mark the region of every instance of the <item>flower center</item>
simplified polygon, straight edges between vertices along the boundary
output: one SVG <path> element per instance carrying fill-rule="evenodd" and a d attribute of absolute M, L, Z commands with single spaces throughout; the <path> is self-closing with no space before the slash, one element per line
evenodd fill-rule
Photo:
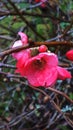
<path fill-rule="evenodd" d="M 42 59 L 38 59 L 34 61 L 34 66 L 36 69 L 40 69 L 40 70 L 44 68 L 46 63 L 45 60 Z"/>

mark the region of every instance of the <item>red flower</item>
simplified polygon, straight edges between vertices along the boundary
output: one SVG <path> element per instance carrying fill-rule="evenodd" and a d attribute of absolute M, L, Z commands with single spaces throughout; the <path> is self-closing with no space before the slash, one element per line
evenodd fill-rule
<path fill-rule="evenodd" d="M 55 84 L 57 79 L 59 78 L 59 79 L 63 80 L 67 78 L 71 78 L 71 76 L 69 72 L 63 68 L 59 67 L 58 64 L 58 60 L 57 56 L 53 53 L 49 53 L 45 51 L 47 51 L 47 47 L 44 45 L 43 45 L 38 48 L 38 55 L 36 52 L 36 57 L 33 53 L 33 55 L 31 54 L 34 52 L 33 49 L 26 49 L 22 51 L 13 53 L 12 55 L 17 61 L 16 68 L 17 66 L 16 72 L 19 73 L 27 79 L 30 84 L 31 85 L 35 87 L 40 87 L 38 86 L 47 87 L 51 87 Z M 17 33 L 20 35 L 21 39 L 21 40 L 16 41 L 13 46 L 14 47 L 23 45 L 28 44 L 28 39 L 27 35 L 21 32 Z"/>
<path fill-rule="evenodd" d="M 73 61 L 73 50 L 69 50 L 66 54 L 66 56 L 69 60 Z"/>
<path fill-rule="evenodd" d="M 17 33 L 20 35 L 21 39 L 21 40 L 16 41 L 13 45 L 12 48 L 24 45 L 28 44 L 28 39 L 27 35 L 21 32 Z M 16 52 L 17 53 L 12 53 L 13 59 L 14 57 L 17 61 L 18 60 L 24 55 L 25 57 L 26 53 L 28 55 L 26 50 L 22 50 L 24 51 Z"/>
<path fill-rule="evenodd" d="M 35 87 L 43 86 L 44 87 L 52 87 L 55 83 L 58 78 L 59 78 L 63 80 L 67 78 L 71 78 L 71 76 L 69 72 L 63 68 L 59 67 L 58 66 L 58 60 L 57 56 L 53 53 L 44 52 L 39 54 L 38 55 L 31 58 L 29 58 L 25 63 L 25 60 L 24 55 L 17 63 L 17 72 L 18 72 L 27 79 L 30 84 L 31 85 Z"/>

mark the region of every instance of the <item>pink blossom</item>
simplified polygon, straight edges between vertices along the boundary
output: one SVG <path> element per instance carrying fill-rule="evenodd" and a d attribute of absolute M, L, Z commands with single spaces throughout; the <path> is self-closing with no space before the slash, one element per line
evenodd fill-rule
<path fill-rule="evenodd" d="M 69 72 L 63 68 L 59 67 L 58 66 L 58 60 L 57 56 L 53 53 L 43 52 L 44 53 L 39 53 L 39 54 L 35 56 L 30 58 L 25 62 L 24 58 L 20 59 L 17 63 L 17 72 L 18 72 L 28 80 L 29 84 L 35 87 L 43 86 L 44 87 L 51 87 L 55 84 L 57 79 L 59 78 L 59 79 L 63 80 L 67 78 L 71 78 L 71 76 Z"/>
<path fill-rule="evenodd" d="M 73 61 L 73 50 L 69 50 L 66 54 L 66 56 L 69 60 Z"/>
<path fill-rule="evenodd" d="M 13 44 L 12 48 L 24 45 L 27 45 L 28 43 L 28 39 L 27 35 L 21 32 L 17 33 L 20 35 L 21 39 L 22 40 L 18 40 Z M 18 60 L 24 55 L 25 57 L 26 53 L 28 55 L 26 50 L 23 50 L 18 52 L 12 53 L 13 59 L 14 57 L 17 61 Z"/>
<path fill-rule="evenodd" d="M 29 59 L 26 63 L 24 67 L 23 66 L 24 77 L 26 77 L 31 85 L 36 87 L 41 86 L 47 86 L 45 87 L 53 85 L 56 81 L 57 79 L 57 72 L 55 68 L 57 66 L 58 62 L 56 55 L 47 53 L 45 52 L 46 53 L 41 53 L 36 56 Z M 54 61 L 54 65 L 53 63 Z M 54 77 L 53 75 L 54 73 Z"/>
<path fill-rule="evenodd" d="M 18 35 L 20 35 L 23 46 L 24 45 L 28 44 L 28 38 L 26 34 L 21 32 L 18 32 Z"/>

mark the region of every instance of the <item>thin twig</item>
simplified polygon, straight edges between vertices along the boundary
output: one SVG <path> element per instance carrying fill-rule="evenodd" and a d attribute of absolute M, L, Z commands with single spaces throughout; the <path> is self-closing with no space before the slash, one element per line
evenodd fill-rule
<path fill-rule="evenodd" d="M 10 54 L 14 52 L 17 52 L 21 50 L 25 49 L 29 47 L 29 45 L 24 45 L 26 46 L 21 46 L 12 48 L 0 53 L 0 59 L 1 61 L 4 57 L 5 56 Z"/>
<path fill-rule="evenodd" d="M 16 67 L 15 66 L 3 63 L 0 63 L 0 67 L 2 68 L 3 67 L 7 68 L 16 69 Z"/>
<path fill-rule="evenodd" d="M 37 36 L 44 40 L 45 40 L 45 37 L 44 37 L 37 32 L 34 27 L 32 27 L 30 23 L 28 21 L 22 14 L 17 7 L 11 0 L 7 0 L 14 9 L 16 13 L 17 12 L 19 16 L 27 25 Z"/>
<path fill-rule="evenodd" d="M 50 42 L 37 42 L 29 41 L 30 43 L 30 45 L 34 45 L 38 46 L 43 45 L 52 46 L 50 47 L 54 46 L 55 47 L 59 45 L 61 46 L 65 46 L 68 47 L 66 46 L 73 47 L 73 42 L 64 41 L 60 41 Z M 25 45 L 27 46 L 22 46 L 13 48 L 0 53 L 0 59 L 2 60 L 3 57 L 10 54 L 14 52 L 17 52 L 21 50 L 25 49 L 29 47 L 29 45 Z"/>
<path fill-rule="evenodd" d="M 63 96 L 64 97 L 70 102 L 73 104 L 73 100 L 72 100 L 64 93 L 60 91 L 50 87 L 48 87 L 48 91 L 49 90 L 58 94 Z"/>
<path fill-rule="evenodd" d="M 44 45 L 42 44 L 49 46 L 54 46 L 55 47 L 59 45 L 62 46 L 66 46 L 73 47 L 73 42 L 67 41 L 58 41 L 46 42 L 34 42 L 30 41 L 35 45 Z"/>
<path fill-rule="evenodd" d="M 73 127 L 73 122 L 63 113 L 59 107 L 51 98 L 51 97 L 42 90 L 41 89 L 30 86 L 31 88 L 37 91 L 38 91 L 48 97 L 48 99 L 52 104 L 55 109 L 61 114 L 70 126 Z"/>

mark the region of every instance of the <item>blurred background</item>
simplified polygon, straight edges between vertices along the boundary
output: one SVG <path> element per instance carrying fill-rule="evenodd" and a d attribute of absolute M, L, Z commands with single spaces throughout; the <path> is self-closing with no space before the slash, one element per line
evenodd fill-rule
<path fill-rule="evenodd" d="M 39 89 L 34 89 L 29 86 L 24 78 L 17 74 L 15 74 L 16 65 L 16 61 L 12 58 L 11 53 L 7 53 L 11 48 L 14 42 L 19 39 L 18 33 L 19 31 L 23 32 L 27 35 L 29 39 L 29 43 L 33 41 L 34 42 L 43 42 L 44 45 L 47 40 L 48 44 L 47 45 L 48 49 L 58 55 L 59 63 L 62 66 L 66 68 L 70 71 L 73 76 L 73 62 L 69 61 L 65 56 L 65 53 L 69 50 L 73 48 L 73 0 L 43 0 L 30 0 L 0 0 L 0 129 L 3 130 L 51 130 L 49 129 L 56 130 L 72 130 L 73 126 L 73 103 L 65 98 L 65 93 L 71 99 L 69 100 L 73 100 L 73 78 L 69 80 L 69 79 L 64 81 L 58 80 L 55 86 L 56 90 L 57 88 L 57 93 L 56 91 L 43 88 Z M 56 45 L 58 41 L 61 44 L 61 42 L 64 44 L 66 40 L 67 44 L 68 43 L 67 45 Z M 47 95 L 49 95 L 51 99 L 51 102 L 48 98 Z M 55 43 L 53 44 L 55 45 L 51 45 L 51 42 Z M 59 92 L 63 92 L 64 93 L 59 93 Z M 56 108 L 55 106 L 56 103 Z"/>

